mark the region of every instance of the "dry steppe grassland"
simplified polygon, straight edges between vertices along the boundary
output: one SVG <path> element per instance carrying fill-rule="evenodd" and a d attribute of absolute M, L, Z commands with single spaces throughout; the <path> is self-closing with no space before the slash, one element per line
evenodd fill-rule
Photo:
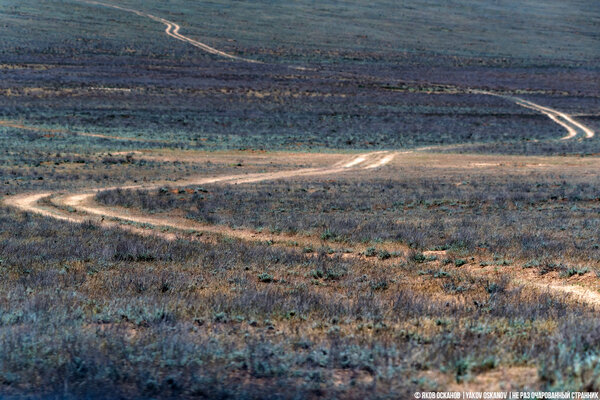
<path fill-rule="evenodd" d="M 0 331 L 0 398 L 33 398 L 291 398 L 411 398 L 416 391 L 600 390 L 600 150 L 599 11 L 597 2 L 583 0 L 410 2 L 378 1 L 212 2 L 109 0 L 7 0 L 0 10 Z"/>

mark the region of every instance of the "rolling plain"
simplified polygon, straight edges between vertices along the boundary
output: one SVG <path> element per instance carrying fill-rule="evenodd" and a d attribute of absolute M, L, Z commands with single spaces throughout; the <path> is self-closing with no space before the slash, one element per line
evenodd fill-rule
<path fill-rule="evenodd" d="M 413 1 L 281 2 L 92 0 L 6 0 L 0 8 L 0 300 L 0 398 L 411 398 L 416 391 L 441 390 L 600 390 L 600 77 L 600 8 L 595 1 Z"/>

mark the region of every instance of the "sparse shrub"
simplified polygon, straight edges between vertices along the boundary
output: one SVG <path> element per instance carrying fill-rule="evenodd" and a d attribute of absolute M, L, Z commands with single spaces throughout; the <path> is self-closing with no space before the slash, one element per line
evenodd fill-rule
<path fill-rule="evenodd" d="M 475 364 L 471 367 L 471 371 L 475 372 L 476 373 L 482 373 L 493 369 L 496 368 L 496 367 L 498 363 L 496 357 L 492 356 L 491 356 L 484 359 L 480 362 Z"/>
<path fill-rule="evenodd" d="M 466 264 L 468 262 L 464 259 L 456 259 L 454 260 L 454 264 L 456 267 L 460 267 Z"/>
<path fill-rule="evenodd" d="M 373 291 L 382 291 L 387 289 L 389 285 L 388 286 L 388 282 L 384 277 L 383 279 L 375 280 L 371 281 L 370 286 Z"/>
<path fill-rule="evenodd" d="M 309 275 L 313 278 L 316 279 L 318 279 L 323 278 L 324 274 L 322 270 L 318 269 L 315 269 L 311 270 Z"/>
<path fill-rule="evenodd" d="M 347 275 L 348 271 L 347 266 L 343 264 L 338 264 L 340 265 L 336 265 L 329 267 L 325 268 L 324 271 L 325 279 L 334 281 L 338 280 Z"/>
<path fill-rule="evenodd" d="M 324 240 L 332 240 L 336 238 L 337 236 L 337 235 L 328 229 L 321 234 L 321 239 Z"/>
<path fill-rule="evenodd" d="M 259 281 L 267 283 L 272 282 L 274 281 L 274 277 L 271 275 L 265 272 L 266 273 L 260 273 L 258 277 Z"/>
<path fill-rule="evenodd" d="M 460 359 L 455 362 L 454 366 L 455 374 L 455 379 L 457 383 L 461 383 L 462 382 L 469 371 L 470 363 L 465 359 Z"/>
<path fill-rule="evenodd" d="M 447 293 L 452 294 L 458 294 L 466 292 L 468 289 L 467 287 L 462 285 L 458 285 L 453 281 L 448 281 L 450 282 L 445 282 L 442 286 L 443 290 Z"/>
<path fill-rule="evenodd" d="M 367 257 L 374 257 L 377 255 L 377 251 L 375 247 L 369 247 L 365 250 L 364 255 Z"/>
<path fill-rule="evenodd" d="M 538 267 L 540 266 L 540 261 L 536 259 L 529 261 L 525 264 L 523 266 L 524 269 Z"/>
<path fill-rule="evenodd" d="M 508 284 L 508 278 L 504 277 L 500 281 L 494 282 L 487 282 L 485 288 L 488 294 L 492 295 L 505 292 L 507 284 Z"/>
<path fill-rule="evenodd" d="M 568 268 L 567 266 L 561 263 L 548 262 L 548 263 L 543 264 L 539 270 L 540 275 L 544 275 L 550 272 L 567 270 Z"/>
<path fill-rule="evenodd" d="M 584 267 L 584 268 L 571 267 L 561 271 L 560 276 L 564 278 L 568 278 L 573 276 L 576 275 L 583 275 L 590 271 L 589 270 L 589 269 Z"/>
<path fill-rule="evenodd" d="M 442 270 L 438 270 L 434 275 L 433 274 L 434 278 L 440 278 L 449 277 L 450 275 L 450 273 L 446 271 Z"/>
<path fill-rule="evenodd" d="M 377 256 L 380 260 L 385 260 L 391 258 L 391 254 L 386 250 L 383 249 L 378 251 Z"/>
<path fill-rule="evenodd" d="M 409 260 L 410 260 L 416 263 L 422 263 L 426 261 L 426 257 L 423 253 L 412 250 L 409 254 Z"/>
<path fill-rule="evenodd" d="M 218 312 L 213 315 L 213 321 L 218 322 L 224 323 L 228 321 L 227 314 L 224 312 Z"/>

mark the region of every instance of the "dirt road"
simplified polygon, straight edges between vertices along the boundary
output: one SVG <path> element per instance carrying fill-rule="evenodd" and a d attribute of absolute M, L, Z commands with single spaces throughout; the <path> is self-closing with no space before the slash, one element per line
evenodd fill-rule
<path fill-rule="evenodd" d="M 89 137 L 111 140 L 124 141 L 166 144 L 173 142 L 157 139 L 139 138 L 108 135 L 62 129 L 57 129 L 43 128 L 35 126 L 27 125 L 21 122 L 3 120 L 5 121 L 0 121 L 0 126 L 13 128 L 37 132 L 43 132 L 53 134 L 62 134 Z"/>
<path fill-rule="evenodd" d="M 133 13 L 139 16 L 148 18 L 166 25 L 165 33 L 169 36 L 181 41 L 188 43 L 208 53 L 227 58 L 252 63 L 262 63 L 259 61 L 241 57 L 227 53 L 212 47 L 206 44 L 190 38 L 179 33 L 180 27 L 179 25 L 173 22 L 157 16 L 137 10 L 132 9 L 108 3 L 104 3 L 91 0 L 80 0 L 78 1 L 93 5 L 107 7 Z"/>
<path fill-rule="evenodd" d="M 93 201 L 96 193 L 103 190 L 126 189 L 152 190 L 168 185 L 173 185 L 173 181 L 114 187 L 91 188 L 85 191 L 66 195 L 58 192 L 29 193 L 7 197 L 3 203 L 24 212 L 28 212 L 60 220 L 76 223 L 82 223 L 93 218 L 99 223 L 108 226 L 117 226 L 138 233 L 147 234 L 151 233 L 170 239 L 174 237 L 172 233 L 161 231 L 148 231 L 119 223 L 124 222 L 142 224 L 155 228 L 212 233 L 220 234 L 245 240 L 279 240 L 275 235 L 261 234 L 251 230 L 232 229 L 224 226 L 202 224 L 180 218 L 163 218 L 134 212 L 121 208 L 112 208 L 103 206 Z M 383 167 L 392 160 L 394 153 L 386 151 L 379 151 L 351 156 L 329 167 L 313 168 L 306 168 L 273 172 L 215 176 L 211 177 L 202 176 L 177 182 L 178 187 L 218 183 L 225 184 L 239 184 L 309 176 L 332 175 L 364 169 Z M 315 240 L 310 238 L 296 238 L 295 240 L 314 244 Z"/>
<path fill-rule="evenodd" d="M 518 97 L 476 89 L 466 89 L 466 93 L 474 93 L 502 97 L 519 105 L 539 112 L 546 115 L 554 122 L 567 129 L 567 135 L 560 139 L 565 140 L 577 137 L 578 133 L 582 133 L 585 138 L 592 138 L 596 134 L 592 129 L 573 119 L 571 115 Z M 100 2 L 92 0 L 76 0 L 87 4 L 111 8 L 135 14 L 161 23 L 166 26 L 165 32 L 168 36 L 192 45 L 210 54 L 233 60 L 263 64 L 260 61 L 233 55 L 217 49 L 199 41 L 195 40 L 180 33 L 181 27 L 176 23 L 154 15 L 141 11 L 120 6 L 113 4 Z M 52 133 L 59 133 L 123 141 L 140 141 L 165 144 L 171 142 L 163 140 L 143 139 L 64 130 L 39 128 L 12 121 L 0 121 L 0 126 Z M 300 66 L 288 65 L 289 68 L 300 70 L 308 70 L 312 68 Z M 388 155 L 389 159 L 393 159 L 394 155 Z M 373 168 L 380 165 L 374 164 Z M 461 90 L 459 87 L 454 89 Z"/>
<path fill-rule="evenodd" d="M 316 237 L 295 236 L 292 238 L 286 235 L 258 232 L 251 229 L 236 229 L 221 225 L 209 225 L 179 217 L 153 215 L 121 207 L 110 207 L 99 204 L 94 201 L 95 194 L 102 190 L 118 189 L 116 187 L 90 189 L 84 192 L 69 194 L 47 192 L 12 196 L 4 199 L 4 203 L 19 210 L 74 223 L 81 223 L 92 220 L 104 226 L 114 226 L 144 235 L 157 235 L 169 240 L 175 239 L 179 236 L 172 230 L 188 233 L 208 233 L 222 235 L 249 241 L 270 241 L 279 246 L 289 246 L 290 239 L 303 246 L 311 245 L 314 249 L 320 245 L 320 239 Z M 329 167 L 307 168 L 285 171 L 239 175 L 227 175 L 208 177 L 198 177 L 177 182 L 177 186 L 199 185 L 217 183 L 230 185 L 280 179 L 288 179 L 309 176 L 317 176 L 321 175 L 330 177 L 336 174 L 351 173 L 364 169 L 370 169 L 382 167 L 389 163 L 398 153 L 385 151 L 354 155 Z M 565 284 L 557 280 L 546 281 L 527 278 L 518 273 L 522 268 L 511 268 L 513 286 L 524 286 L 537 291 L 547 291 L 560 294 L 568 294 L 573 301 L 584 303 L 592 307 L 600 308 L 600 293 L 578 286 Z M 147 185 L 134 185 L 119 187 L 123 189 L 140 189 L 149 190 L 172 184 L 174 182 L 160 182 Z M 469 269 L 473 274 L 485 276 L 496 272 L 484 270 L 480 267 Z M 408 246 L 395 244 L 396 248 L 405 251 L 409 250 Z M 346 254 L 347 257 L 362 257 L 358 250 L 352 254 Z"/>
<path fill-rule="evenodd" d="M 337 163 L 330 167 L 314 168 L 306 168 L 274 172 L 244 174 L 240 175 L 227 175 L 211 177 L 199 177 L 176 182 L 178 186 L 198 185 L 215 183 L 232 184 L 238 184 L 307 176 L 331 175 L 351 171 L 355 169 L 370 169 L 384 166 L 392 160 L 394 154 L 386 151 L 361 154 L 352 157 L 348 160 Z M 56 210 L 50 210 L 46 207 L 38 204 L 41 199 L 59 193 L 43 192 L 45 193 L 28 194 L 12 196 L 4 199 L 4 203 L 20 210 L 81 223 L 80 219 L 60 213 Z M 133 185 L 118 187 L 93 188 L 81 193 L 76 193 L 61 197 L 63 206 L 76 208 L 102 190 L 123 189 L 131 189 L 150 190 L 159 188 L 165 185 L 172 185 L 174 182 L 160 182 L 147 185 Z M 103 216 L 103 212 L 97 208 L 89 208 L 82 211 Z M 105 215 L 112 217 L 116 217 L 127 220 L 127 216 Z M 135 222 L 144 222 L 137 219 Z"/>
<path fill-rule="evenodd" d="M 185 230 L 194 229 L 199 231 L 221 233 L 246 239 L 257 234 L 248 231 L 234 230 L 224 227 L 197 224 L 179 219 L 168 219 L 134 213 L 102 206 L 92 201 L 97 191 L 117 188 L 92 188 L 84 192 L 66 195 L 49 192 L 17 195 L 5 198 L 4 203 L 20 210 L 70 222 L 83 222 L 94 216 L 106 225 L 118 225 L 118 222 L 105 220 L 114 219 L 157 227 Z M 329 167 L 311 168 L 275 172 L 195 178 L 177 182 L 178 186 L 198 185 L 211 183 L 236 184 L 309 176 L 332 175 L 364 169 L 370 170 L 383 167 L 389 163 L 399 154 L 429 150 L 433 147 L 425 147 L 402 152 L 380 151 L 356 155 Z M 551 120 L 565 128 L 568 133 L 561 139 L 572 139 L 581 133 L 586 139 L 594 136 L 594 131 L 573 119 L 571 115 L 516 97 L 478 90 L 472 90 L 469 92 L 503 97 L 524 107 L 532 109 L 547 115 Z M 165 33 L 176 39 L 190 44 L 208 53 L 234 60 L 255 63 L 261 62 L 229 54 L 183 35 L 179 33 L 181 27 L 174 22 L 143 12 L 111 4 L 87 0 L 78 0 L 90 4 L 113 8 L 148 18 L 166 25 Z M 543 286 L 549 290 L 571 294 L 593 306 L 600 304 L 600 295 L 575 287 L 554 284 Z M 120 140 L 149 141 L 145 139 L 118 137 L 90 133 L 40 129 L 17 123 L 4 121 L 0 125 L 28 129 Z M 152 190 L 173 182 L 160 182 L 149 185 L 136 185 L 121 187 L 121 189 L 135 189 Z M 519 283 L 540 289 L 543 284 L 534 282 L 518 281 Z M 172 233 L 157 231 L 151 233 L 168 238 L 173 237 Z M 136 230 L 137 228 L 128 226 L 124 229 Z M 51 197 L 50 203 L 42 200 Z M 301 69 L 305 67 L 291 67 Z"/>
<path fill-rule="evenodd" d="M 575 138 L 579 132 L 583 133 L 587 139 L 594 137 L 595 133 L 592 129 L 573 119 L 571 115 L 535 103 L 518 97 L 499 94 L 483 90 L 475 89 L 468 89 L 467 92 L 496 96 L 502 97 L 512 101 L 521 106 L 537 111 L 546 115 L 554 122 L 564 127 L 567 131 L 567 135 L 560 139 L 565 140 Z M 128 12 L 157 21 L 166 25 L 165 33 L 171 37 L 190 44 L 202 50 L 211 54 L 235 60 L 253 63 L 263 63 L 259 61 L 229 54 L 183 35 L 179 33 L 180 26 L 173 22 L 141 11 L 123 7 L 112 4 L 89 0 L 77 0 L 85 3 L 112 8 Z M 289 65 L 288 67 L 299 70 L 305 70 L 310 69 L 305 67 Z"/>
<path fill-rule="evenodd" d="M 535 103 L 515 96 L 507 95 L 475 89 L 470 91 L 473 93 L 501 97 L 514 102 L 519 105 L 526 108 L 531 109 L 546 115 L 554 122 L 565 128 L 567 131 L 567 135 L 561 138 L 561 140 L 566 140 L 574 138 L 580 133 L 586 138 L 590 138 L 594 137 L 595 133 L 592 129 L 577 121 L 569 114 L 547 107 Z"/>

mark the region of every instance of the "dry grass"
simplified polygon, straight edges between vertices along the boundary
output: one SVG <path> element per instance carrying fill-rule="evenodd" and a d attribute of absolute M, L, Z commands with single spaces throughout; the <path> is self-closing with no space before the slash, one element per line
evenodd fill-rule
<path fill-rule="evenodd" d="M 594 373 L 599 352 L 594 309 L 563 292 L 521 285 L 519 279 L 597 285 L 593 272 L 561 277 L 561 266 L 542 273 L 546 263 L 525 269 L 485 250 L 466 247 L 422 253 L 396 241 L 365 243 L 324 237 L 307 230 L 303 235 L 315 235 L 320 247 L 309 249 L 294 244 L 294 236 L 276 245 L 216 236 L 204 241 L 175 231 L 166 239 L 151 234 L 140 236 L 115 228 L 104 228 L 93 223 L 68 224 L 2 210 L 0 244 L 2 290 L 0 344 L 14 351 L 1 353 L 2 392 L 10 395 L 106 397 L 108 388 L 112 397 L 212 397 L 257 398 L 267 391 L 281 398 L 318 397 L 360 398 L 366 396 L 409 395 L 416 390 L 492 387 L 509 384 L 513 389 L 599 388 Z M 513 158 L 478 158 L 446 169 L 445 177 L 400 157 L 395 165 L 375 173 L 326 179 L 269 184 L 270 199 L 263 208 L 268 217 L 271 203 L 285 204 L 290 210 L 295 201 L 317 201 L 308 207 L 346 201 L 343 193 L 353 193 L 357 204 L 370 205 L 370 210 L 349 210 L 371 218 L 387 218 L 387 204 L 403 196 L 432 219 L 444 216 L 441 206 L 425 206 L 420 199 L 456 201 L 463 207 L 478 207 L 479 192 L 469 185 L 450 185 L 467 179 L 487 187 L 488 209 L 513 210 L 505 205 L 523 194 L 529 181 L 507 182 L 505 177 L 516 176 Z M 586 159 L 546 159 L 555 170 L 534 171 L 531 182 L 542 184 L 528 197 L 538 205 L 557 192 L 554 183 L 566 162 L 575 165 L 563 190 L 577 206 L 593 202 L 594 182 L 582 187 L 577 180 L 588 168 Z M 179 206 L 192 204 L 188 195 L 217 196 L 224 210 L 231 210 L 237 196 L 248 201 L 261 192 L 240 184 L 234 188 L 211 186 L 208 191 L 176 192 L 172 202 L 156 208 L 175 213 Z M 133 201 L 132 207 L 145 199 L 144 194 L 122 192 L 117 199 Z M 147 195 L 150 208 L 168 193 Z M 374 187 L 386 187 L 385 195 L 369 196 Z M 310 214 L 296 209 L 299 225 Z M 473 168 L 470 162 L 492 164 L 490 168 Z M 428 156 L 438 158 L 440 170 L 450 156 Z M 569 263 L 572 259 L 560 258 L 556 262 Z M 303 193 L 299 200 L 288 193 Z M 237 214 L 218 213 L 229 218 Z"/>

